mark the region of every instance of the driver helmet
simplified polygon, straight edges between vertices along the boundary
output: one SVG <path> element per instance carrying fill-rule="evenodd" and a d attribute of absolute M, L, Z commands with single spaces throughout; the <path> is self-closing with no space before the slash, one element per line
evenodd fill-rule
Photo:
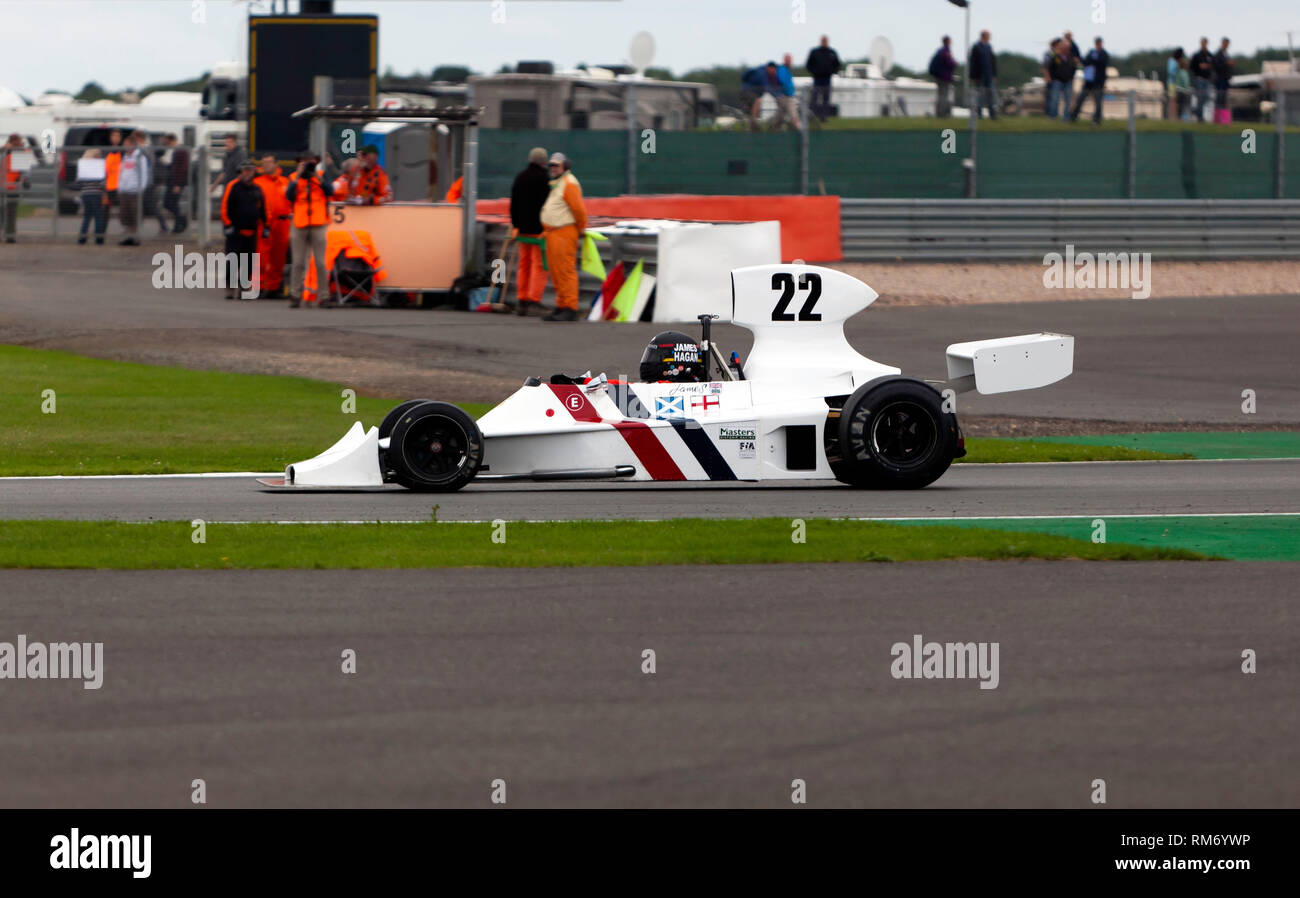
<path fill-rule="evenodd" d="M 643 354 L 640 366 L 640 377 L 643 382 L 654 382 L 665 381 L 681 383 L 698 382 L 703 379 L 704 363 L 703 351 L 697 342 L 687 335 L 676 331 L 667 331 L 659 334 L 650 341 Z"/>

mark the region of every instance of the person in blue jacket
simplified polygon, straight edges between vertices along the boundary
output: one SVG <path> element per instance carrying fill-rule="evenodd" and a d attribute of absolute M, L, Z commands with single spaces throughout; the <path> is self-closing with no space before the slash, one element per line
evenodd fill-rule
<path fill-rule="evenodd" d="M 778 88 L 774 93 L 778 108 L 778 126 L 788 121 L 796 131 L 801 128 L 792 71 L 792 55 L 786 52 L 781 66 L 777 67 Z"/>

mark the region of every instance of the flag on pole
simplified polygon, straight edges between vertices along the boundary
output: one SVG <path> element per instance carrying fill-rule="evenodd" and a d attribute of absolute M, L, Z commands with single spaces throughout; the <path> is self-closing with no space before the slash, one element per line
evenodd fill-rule
<path fill-rule="evenodd" d="M 606 313 L 606 320 L 623 321 L 628 321 L 635 305 L 640 291 L 643 269 L 643 260 L 639 260 L 636 265 L 619 290 Z"/>
<path fill-rule="evenodd" d="M 596 232 L 586 231 L 583 237 L 581 251 L 581 270 L 604 281 L 607 275 L 605 268 L 595 245 L 597 240 L 604 241 L 609 239 L 604 235 Z"/>

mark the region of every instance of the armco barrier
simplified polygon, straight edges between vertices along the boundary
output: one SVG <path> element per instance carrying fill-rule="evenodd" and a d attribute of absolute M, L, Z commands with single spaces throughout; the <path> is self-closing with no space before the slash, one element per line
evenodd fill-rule
<path fill-rule="evenodd" d="M 1164 258 L 1300 258 L 1300 200 L 888 200 L 844 198 L 840 201 L 844 261 L 1036 259 L 1072 244 L 1081 252 L 1149 252 Z"/>

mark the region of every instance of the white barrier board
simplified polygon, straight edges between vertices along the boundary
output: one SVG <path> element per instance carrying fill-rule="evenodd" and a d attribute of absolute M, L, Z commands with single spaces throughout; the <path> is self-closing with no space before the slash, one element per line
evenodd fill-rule
<path fill-rule="evenodd" d="M 732 306 L 731 269 L 749 266 L 780 263 L 780 221 L 733 223 L 688 223 L 660 229 L 658 236 L 657 281 L 653 320 L 657 322 L 694 322 L 699 314 L 717 314 L 723 322 L 730 320 Z"/>

